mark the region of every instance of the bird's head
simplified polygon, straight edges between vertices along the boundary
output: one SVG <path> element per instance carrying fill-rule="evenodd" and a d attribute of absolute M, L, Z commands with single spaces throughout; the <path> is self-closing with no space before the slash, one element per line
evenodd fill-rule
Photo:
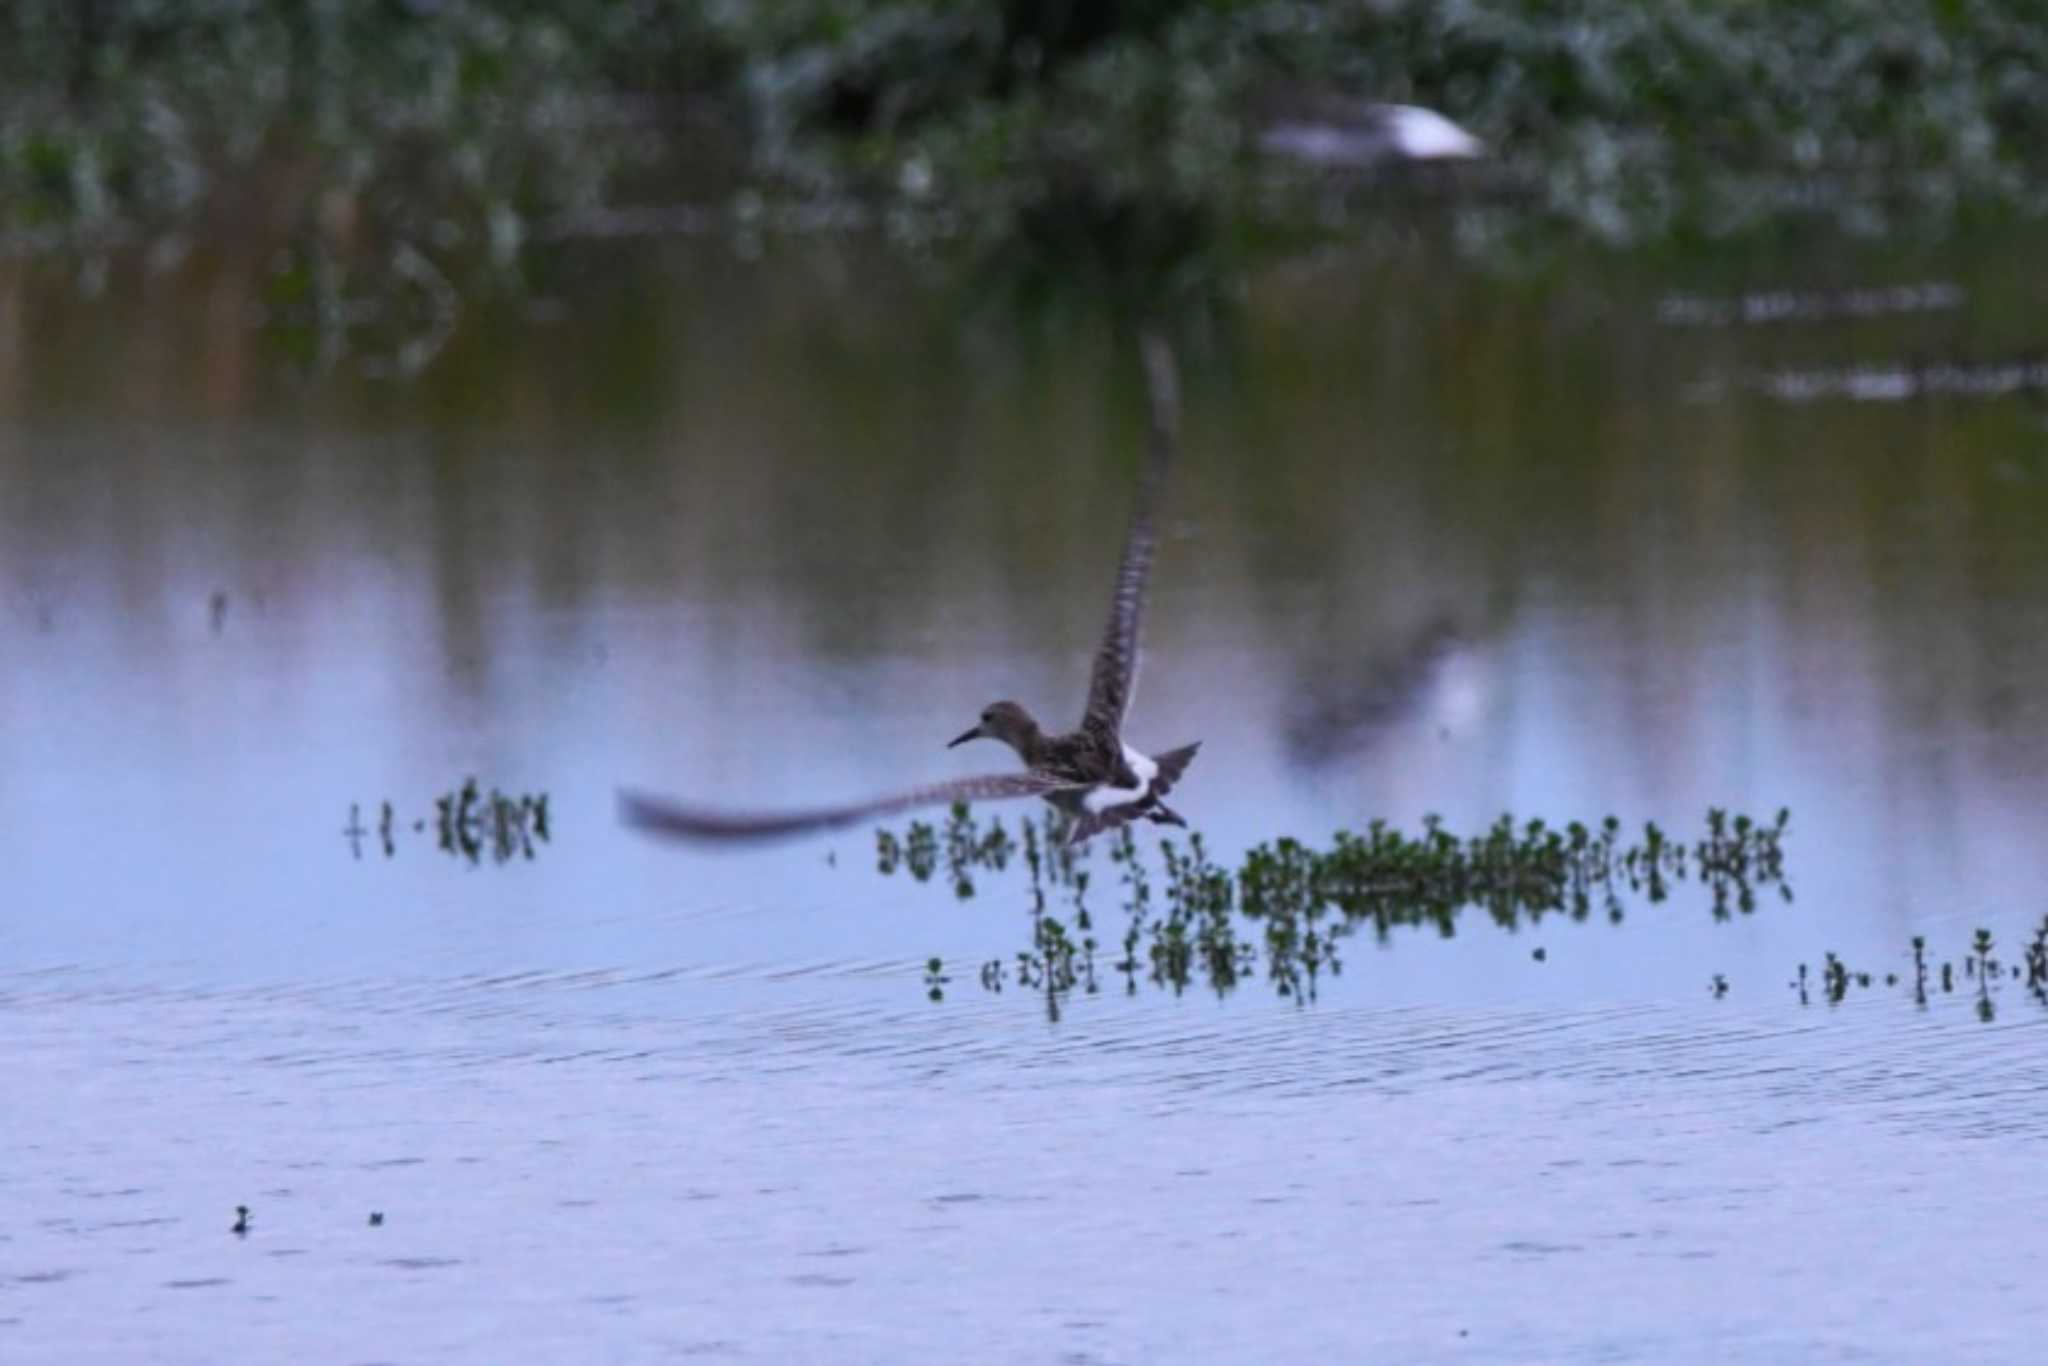
<path fill-rule="evenodd" d="M 950 742 L 948 747 L 953 747 L 978 738 L 996 739 L 1008 744 L 1022 755 L 1028 754 L 1028 747 L 1039 735 L 1038 723 L 1024 707 L 1014 701 L 998 701 L 984 709 L 977 724 Z"/>

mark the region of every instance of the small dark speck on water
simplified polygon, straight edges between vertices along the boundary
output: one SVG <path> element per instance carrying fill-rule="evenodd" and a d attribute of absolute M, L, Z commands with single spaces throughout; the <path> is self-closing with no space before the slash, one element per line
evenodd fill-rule
<path fill-rule="evenodd" d="M 230 1231 L 238 1236 L 246 1236 L 250 1229 L 250 1211 L 246 1205 L 236 1205 L 236 1219 Z"/>
<path fill-rule="evenodd" d="M 368 1216 L 368 1227 L 381 1227 L 384 1222 L 384 1214 L 380 1211 L 371 1211 Z"/>
<path fill-rule="evenodd" d="M 843 1288 L 854 1284 L 854 1278 L 818 1273 L 801 1273 L 789 1278 L 789 1283 L 796 1286 L 816 1288 Z"/>
<path fill-rule="evenodd" d="M 1547 950 L 1542 947 L 1537 947 L 1532 952 L 1531 958 L 1537 962 L 1544 962 L 1547 958 Z"/>

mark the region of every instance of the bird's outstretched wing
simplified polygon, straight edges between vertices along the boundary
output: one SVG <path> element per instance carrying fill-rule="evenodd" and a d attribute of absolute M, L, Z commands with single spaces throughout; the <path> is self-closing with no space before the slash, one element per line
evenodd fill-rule
<path fill-rule="evenodd" d="M 837 806 L 782 812 L 751 812 L 684 804 L 623 790 L 619 794 L 619 811 L 622 822 L 660 837 L 708 842 L 728 842 L 779 838 L 849 825 L 862 820 L 931 805 L 1028 797 L 1084 786 L 1056 776 L 1027 772 L 960 779 L 923 786 L 876 798 Z"/>
<path fill-rule="evenodd" d="M 1087 707 L 1081 728 L 1115 753 L 1122 725 L 1135 692 L 1145 592 L 1156 545 L 1156 506 L 1177 446 L 1179 401 L 1177 373 L 1172 350 L 1162 335 L 1148 328 L 1140 337 L 1149 406 L 1149 444 L 1115 582 L 1108 620 L 1093 662 Z"/>

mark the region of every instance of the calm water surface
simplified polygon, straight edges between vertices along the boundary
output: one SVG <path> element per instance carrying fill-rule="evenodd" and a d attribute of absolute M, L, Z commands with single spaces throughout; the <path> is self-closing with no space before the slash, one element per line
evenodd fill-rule
<path fill-rule="evenodd" d="M 1466 275 L 1435 255 L 1300 262 L 1256 277 L 1234 327 L 1186 346 L 1187 438 L 1157 572 L 1134 739 L 1150 748 L 1205 741 L 1180 803 L 1219 855 L 1368 822 L 1646 819 L 1692 834 L 1708 805 L 1794 816 L 1786 848 L 1794 896 L 1718 922 L 1695 887 L 1623 916 L 1356 938 L 1306 1009 L 1265 985 L 1070 997 L 1056 1024 L 1030 991 L 983 992 L 973 969 L 1031 942 L 1020 877 L 983 878 L 973 900 L 876 871 L 869 831 L 722 855 L 648 844 L 613 823 L 620 783 L 766 806 L 1002 766 L 1000 753 L 944 747 L 995 696 L 1077 714 L 1141 438 L 1137 367 L 1107 329 L 994 319 L 882 257 L 818 248 L 743 264 L 706 249 L 576 261 L 537 303 L 476 305 L 419 380 L 380 379 L 372 339 L 321 367 L 250 324 L 261 273 L 228 259 L 115 277 L 95 302 L 33 267 L 0 278 L 0 993 L 13 1095 L 0 1142 L 0 1357 L 25 1361 L 802 1359 L 1124 1361 L 1277 1356 L 1395 1360 L 2032 1360 L 2047 1322 L 2042 1007 L 2018 982 L 1912 1001 L 1909 940 L 1958 962 L 1979 925 L 2015 960 L 2048 886 L 2048 423 L 2031 370 L 2044 291 L 2024 246 L 1970 249 L 1572 263 L 1534 279 Z M 437 849 L 434 802 L 468 777 L 550 800 L 550 837 L 505 863 Z M 1833 1008 L 1786 985 L 1829 950 L 1881 979 Z M 929 955 L 953 977 L 941 1004 L 924 1000 Z"/>

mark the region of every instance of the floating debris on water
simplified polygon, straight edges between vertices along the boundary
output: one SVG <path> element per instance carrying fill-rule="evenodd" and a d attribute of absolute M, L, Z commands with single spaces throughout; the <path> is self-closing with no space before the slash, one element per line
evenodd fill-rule
<path fill-rule="evenodd" d="M 235 1222 L 231 1226 L 230 1231 L 239 1237 L 246 1237 L 250 1230 L 250 1209 L 245 1205 L 235 1206 L 236 1216 Z"/>
<path fill-rule="evenodd" d="M 368 1216 L 367 1225 L 373 1228 L 383 1226 L 385 1217 L 382 1211 L 371 1211 Z"/>
<path fill-rule="evenodd" d="M 1261 971 L 1280 996 L 1313 1001 L 1321 976 L 1342 972 L 1341 942 L 1366 927 L 1383 943 L 1396 928 L 1430 928 L 1448 938 L 1465 907 L 1482 906 L 1494 923 L 1511 930 L 1555 912 L 1583 922 L 1597 912 L 1614 924 L 1624 920 L 1624 896 L 1662 903 L 1674 882 L 1693 881 L 1707 890 L 1716 920 L 1753 912 L 1760 888 L 1791 901 L 1781 851 L 1791 814 L 1782 809 L 1770 825 L 1714 808 L 1701 839 L 1677 841 L 1651 822 L 1639 842 L 1624 844 L 1616 817 L 1595 828 L 1574 821 L 1561 828 L 1503 817 L 1482 835 L 1460 839 L 1430 816 L 1415 837 L 1375 821 L 1363 832 L 1339 832 L 1325 850 L 1285 837 L 1255 846 L 1235 871 L 1212 861 L 1198 832 L 1182 844 L 1161 838 L 1156 871 L 1128 826 L 1107 844 L 1122 932 L 1113 949 L 1097 937 L 1096 917 L 1111 911 L 1090 905 L 1092 845 L 1066 846 L 1061 815 L 1051 811 L 1022 820 L 1014 836 L 998 817 L 984 826 L 966 805 L 955 805 L 942 826 L 920 821 L 876 832 L 878 872 L 928 881 L 941 874 L 961 900 L 977 895 L 976 874 L 1001 873 L 1020 858 L 1029 881 L 1031 940 L 1011 957 L 984 962 L 977 980 L 991 993 L 1012 985 L 1040 992 L 1056 1018 L 1061 997 L 1076 989 L 1092 994 L 1112 974 L 1133 994 L 1140 979 L 1178 993 L 1199 979 L 1221 996 Z M 934 959 L 925 982 L 935 1001 L 944 980 Z"/>

